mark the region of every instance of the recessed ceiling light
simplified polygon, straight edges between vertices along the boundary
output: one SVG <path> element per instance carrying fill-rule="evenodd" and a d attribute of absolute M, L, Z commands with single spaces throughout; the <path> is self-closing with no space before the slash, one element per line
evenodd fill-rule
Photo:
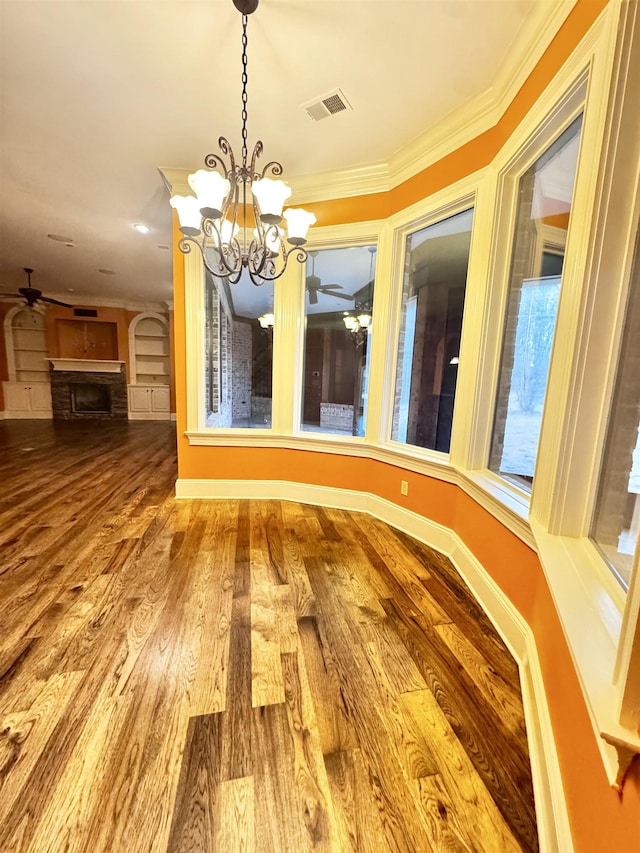
<path fill-rule="evenodd" d="M 150 228 L 149 226 L 139 223 L 133 225 L 134 229 L 141 233 L 149 233 L 151 229 Z"/>
<path fill-rule="evenodd" d="M 52 240 L 58 242 L 67 243 L 65 244 L 73 243 L 73 238 L 66 236 L 55 234 L 48 234 L 47 237 Z"/>
<path fill-rule="evenodd" d="M 103 268 L 99 268 L 98 271 L 99 272 L 106 275 L 115 275 L 116 273 L 115 271 L 108 269 Z"/>
<path fill-rule="evenodd" d="M 71 293 L 75 292 L 74 291 L 74 288 L 67 288 L 67 291 Z"/>

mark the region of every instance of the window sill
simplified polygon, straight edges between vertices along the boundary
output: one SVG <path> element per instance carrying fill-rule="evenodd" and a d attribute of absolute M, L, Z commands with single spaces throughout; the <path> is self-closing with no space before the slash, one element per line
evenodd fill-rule
<path fill-rule="evenodd" d="M 352 436 L 339 436 L 324 433 L 306 433 L 288 434 L 276 433 L 272 430 L 246 429 L 223 430 L 211 428 L 204 430 L 187 430 L 184 434 L 192 446 L 279 448 L 362 457 L 379 461 L 410 471 L 454 483 L 459 484 L 459 476 L 449 463 L 449 455 L 416 448 L 400 447 L 396 445 L 376 445 L 368 443 L 365 438 Z"/>
<path fill-rule="evenodd" d="M 638 733 L 624 727 L 619 723 L 620 695 L 613 681 L 625 602 L 625 596 L 594 544 L 587 538 L 580 539 L 549 534 L 534 520 L 532 526 L 539 556 L 557 610 L 580 683 L 609 781 L 614 788 L 621 790 L 624 776 L 633 755 L 640 752 L 640 737 Z"/>
<path fill-rule="evenodd" d="M 531 548 L 536 549 L 536 544 L 529 521 L 530 498 L 526 493 L 488 470 L 472 471 L 460 469 L 458 483 L 463 490 Z"/>

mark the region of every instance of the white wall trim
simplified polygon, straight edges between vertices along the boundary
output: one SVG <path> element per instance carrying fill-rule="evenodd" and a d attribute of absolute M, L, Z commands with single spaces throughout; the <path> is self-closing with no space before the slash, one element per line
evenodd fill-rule
<path fill-rule="evenodd" d="M 118 308 L 131 311 L 142 312 L 155 312 L 159 313 L 166 312 L 166 303 L 162 302 L 139 302 L 127 299 L 120 299 L 108 298 L 97 296 L 78 294 L 78 302 L 72 306 L 76 308 L 88 307 L 95 308 Z M 69 297 L 69 293 L 53 293 L 50 295 L 62 301 L 68 301 Z"/>
<path fill-rule="evenodd" d="M 519 665 L 532 772 L 540 846 L 543 853 L 571 853 L 573 848 L 562 782 L 543 679 L 532 630 L 487 571 L 455 532 L 420 515 L 370 493 L 284 481 L 179 479 L 176 483 L 176 497 L 182 499 L 269 499 L 288 500 L 367 513 L 425 543 L 448 556 L 510 650 Z"/>
<path fill-rule="evenodd" d="M 24 420 L 45 419 L 52 420 L 52 412 L 24 410 L 11 410 L 0 413 L 6 420 Z"/>
<path fill-rule="evenodd" d="M 169 412 L 133 412 L 129 411 L 128 416 L 128 420 L 165 420 L 167 421 L 172 419 Z M 175 414 L 173 418 L 175 420 Z"/>

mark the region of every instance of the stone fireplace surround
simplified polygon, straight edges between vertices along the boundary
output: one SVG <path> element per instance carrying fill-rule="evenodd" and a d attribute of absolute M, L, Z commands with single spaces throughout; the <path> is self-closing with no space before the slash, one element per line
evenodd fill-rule
<path fill-rule="evenodd" d="M 63 359 L 50 359 L 51 383 L 51 393 L 54 419 L 64 420 L 79 419 L 126 419 L 128 415 L 128 407 L 126 373 L 125 363 L 121 361 L 65 358 Z M 111 408 L 109 412 L 74 412 L 72 408 L 72 385 L 83 385 L 105 385 L 110 388 Z"/>

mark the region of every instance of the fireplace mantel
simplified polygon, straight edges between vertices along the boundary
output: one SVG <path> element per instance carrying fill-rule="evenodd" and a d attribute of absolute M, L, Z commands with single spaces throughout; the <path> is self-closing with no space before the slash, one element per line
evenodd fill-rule
<path fill-rule="evenodd" d="M 120 373 L 122 367 L 125 363 L 124 361 L 89 359 L 62 358 L 49 360 L 54 371 L 64 371 L 114 373 Z"/>

